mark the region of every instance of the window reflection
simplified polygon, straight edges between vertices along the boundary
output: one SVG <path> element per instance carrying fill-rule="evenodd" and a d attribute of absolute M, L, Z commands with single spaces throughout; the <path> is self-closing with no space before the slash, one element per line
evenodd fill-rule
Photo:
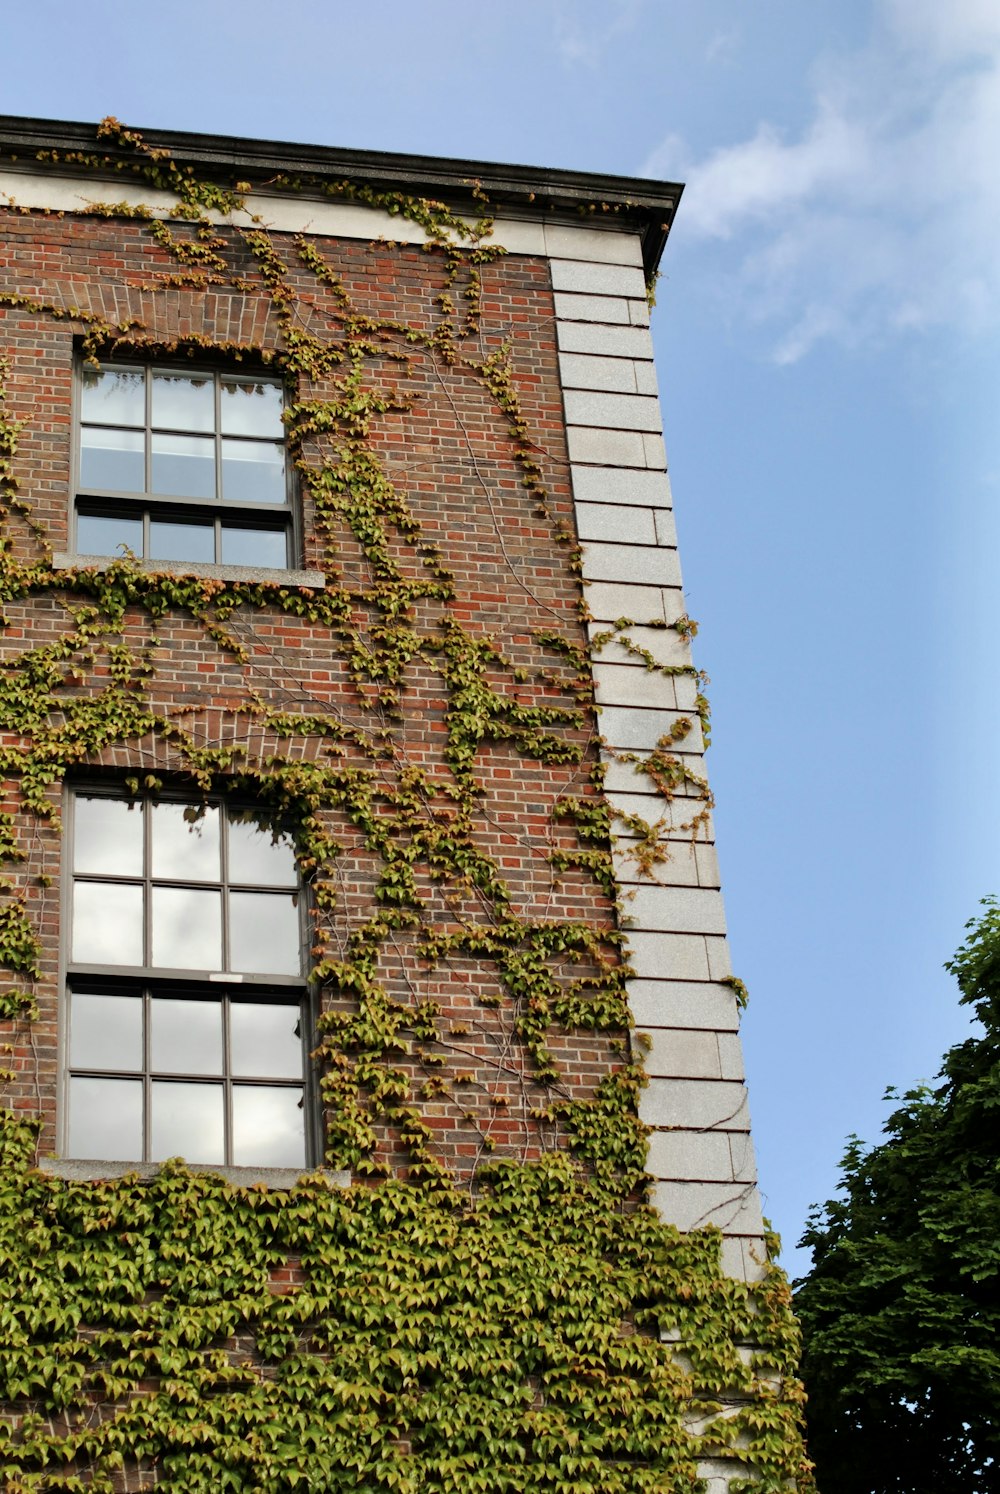
<path fill-rule="evenodd" d="M 149 806 L 151 823 L 152 874 L 155 878 L 206 881 L 219 881 L 221 872 L 220 859 L 219 811 L 218 806 L 198 806 L 162 801 Z"/>
<path fill-rule="evenodd" d="M 244 1077 L 296 1078 L 301 1076 L 303 1059 L 300 1012 L 297 1006 L 251 1002 L 232 1004 L 230 1015 L 233 1075 Z"/>
<path fill-rule="evenodd" d="M 143 935 L 143 892 L 141 886 L 103 882 L 76 881 L 73 891 L 73 916 L 72 959 L 83 964 L 113 966 L 142 966 L 144 962 Z"/>
<path fill-rule="evenodd" d="M 141 1071 L 143 1067 L 143 1013 L 141 996 L 133 993 L 111 994 L 73 991 L 70 1004 L 70 1064 L 76 1068 L 109 1069 Z"/>
<path fill-rule="evenodd" d="M 299 929 L 295 896 L 263 893 L 234 892 L 229 893 L 230 937 L 230 969 L 237 972 L 251 973 L 298 974 L 300 970 Z"/>
<path fill-rule="evenodd" d="M 233 1089 L 233 1161 L 235 1165 L 257 1165 L 269 1167 L 302 1167 L 305 1163 L 305 1148 L 301 1090 L 288 1087 L 249 1086 L 235 1085 Z"/>
<path fill-rule="evenodd" d="M 223 1163 L 225 1159 L 224 1116 L 224 1091 L 222 1085 L 202 1084 L 154 1080 L 151 1085 L 151 1118 L 150 1161 L 161 1161 L 172 1156 L 181 1156 L 195 1163 Z"/>
<path fill-rule="evenodd" d="M 222 970 L 221 897 L 219 891 L 154 886 L 152 890 L 152 965 L 168 969 L 218 971 Z"/>
<path fill-rule="evenodd" d="M 68 1139 L 70 1155 L 77 1158 L 113 1161 L 141 1160 L 143 1154 L 142 1121 L 143 1086 L 141 1080 L 81 1077 L 72 1077 L 69 1088 L 69 1110 Z"/>
<path fill-rule="evenodd" d="M 78 795 L 74 802 L 74 870 L 80 873 L 107 874 L 128 877 L 141 877 L 143 870 L 143 807 L 141 803 L 104 796 Z"/>

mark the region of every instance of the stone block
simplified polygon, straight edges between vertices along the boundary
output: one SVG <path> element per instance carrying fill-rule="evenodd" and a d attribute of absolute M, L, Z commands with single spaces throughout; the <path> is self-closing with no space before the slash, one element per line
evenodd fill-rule
<path fill-rule="evenodd" d="M 605 789 L 609 794 L 633 793 L 659 796 L 652 779 L 645 774 L 643 764 L 650 753 L 644 752 L 629 753 L 629 758 L 635 757 L 637 761 L 624 761 L 615 757 L 605 748 L 602 756 L 605 772 Z M 671 751 L 671 755 L 695 777 L 703 777 L 704 757 L 698 753 L 692 753 Z M 678 796 L 690 799 L 698 798 L 698 794 L 693 786 L 685 784 L 685 792 Z"/>
<path fill-rule="evenodd" d="M 720 984 L 696 981 L 631 979 L 628 983 L 629 1006 L 636 1024 L 643 1027 L 668 1027 L 736 1031 L 739 1025 L 739 1012 L 732 988 Z"/>
<path fill-rule="evenodd" d="M 563 258 L 642 267 L 641 239 L 636 231 L 622 228 L 598 229 L 580 226 L 544 223 L 545 253 L 552 259 Z"/>
<path fill-rule="evenodd" d="M 750 1126 L 746 1086 L 732 1081 L 670 1078 L 652 1078 L 639 1097 L 639 1117 L 648 1125 L 656 1127 L 747 1132 Z"/>
<path fill-rule="evenodd" d="M 612 504 L 658 508 L 668 508 L 673 504 L 668 474 L 640 469 L 609 470 L 603 467 L 574 466 L 572 470 L 574 495 L 577 502 Z"/>
<path fill-rule="evenodd" d="M 558 347 L 563 351 L 632 358 L 642 360 L 653 360 L 652 340 L 648 330 L 639 327 L 603 325 L 572 320 L 559 320 L 556 327 Z"/>
<path fill-rule="evenodd" d="M 618 430 L 632 430 L 662 434 L 662 420 L 658 400 L 649 396 L 588 390 L 566 389 L 563 394 L 567 424 L 606 427 Z"/>
<path fill-rule="evenodd" d="M 575 292 L 593 295 L 635 298 L 645 300 L 646 290 L 644 274 L 639 268 L 578 260 L 554 259 L 550 266 L 553 290 L 557 292 Z"/>
<path fill-rule="evenodd" d="M 629 318 L 632 325 L 638 327 L 648 327 L 650 322 L 650 312 L 647 300 L 643 299 L 633 299 L 628 302 L 629 310 Z"/>
<path fill-rule="evenodd" d="M 583 574 L 589 580 L 600 580 L 673 587 L 680 587 L 680 571 L 675 550 L 640 545 L 593 542 L 583 545 Z"/>
<path fill-rule="evenodd" d="M 607 429 L 569 426 L 566 433 L 568 450 L 571 461 L 606 465 L 642 468 L 648 466 L 642 433 Z"/>
<path fill-rule="evenodd" d="M 728 1133 L 733 1175 L 737 1180 L 747 1182 L 756 1181 L 757 1174 L 753 1143 L 749 1133 Z M 720 1033 L 720 1049 L 722 1038 L 729 1035 Z"/>
<path fill-rule="evenodd" d="M 711 978 L 704 935 L 639 931 L 629 930 L 628 935 L 628 958 L 634 974 L 640 978 L 697 980 Z"/>
<path fill-rule="evenodd" d="M 728 943 L 725 937 L 706 936 L 706 944 L 709 962 L 710 977 L 714 980 L 720 980 L 727 979 L 732 976 L 732 968 Z"/>
<path fill-rule="evenodd" d="M 655 518 L 655 524 L 658 544 L 670 546 L 677 546 L 676 524 L 672 510 L 664 510 L 656 513 Z"/>
<path fill-rule="evenodd" d="M 753 1184 L 706 1182 L 665 1181 L 656 1183 L 651 1190 L 651 1202 L 664 1219 L 685 1231 L 715 1225 L 726 1234 L 757 1237 L 762 1236 L 763 1228 L 759 1196 Z"/>
<path fill-rule="evenodd" d="M 659 395 L 655 364 L 647 362 L 637 362 L 635 365 L 636 393 L 657 396 Z"/>
<path fill-rule="evenodd" d="M 714 845 L 708 844 L 698 844 L 693 848 L 698 871 L 698 884 L 703 887 L 719 887 L 721 883 L 717 851 Z"/>
<path fill-rule="evenodd" d="M 637 394 L 636 364 L 630 359 L 600 357 L 592 355 L 562 353 L 559 358 L 561 384 L 564 389 L 597 390 L 629 394 Z"/>
<path fill-rule="evenodd" d="M 675 683 L 676 679 L 685 680 L 685 676 L 676 677 L 630 664 L 615 664 L 598 661 L 592 667 L 596 701 L 603 705 L 625 705 L 669 709 L 677 708 L 686 709 L 687 705 L 678 701 Z"/>
<path fill-rule="evenodd" d="M 553 299 L 557 319 L 616 325 L 629 325 L 631 321 L 629 302 L 622 298 L 566 293 L 555 293 Z M 631 325 L 643 326 L 640 322 Z"/>
<path fill-rule="evenodd" d="M 623 915 L 627 922 L 631 919 L 630 906 L 638 888 L 650 886 L 663 887 L 673 886 L 698 888 L 698 874 L 693 845 L 689 840 L 665 842 L 658 848 L 665 858 L 644 872 L 636 841 L 616 840 L 612 846 L 612 861 L 615 877 L 623 898 Z"/>
<path fill-rule="evenodd" d="M 574 506 L 577 530 L 580 539 L 655 546 L 657 542 L 655 515 L 652 509 L 603 504 L 588 504 L 579 502 Z"/>
<path fill-rule="evenodd" d="M 645 1070 L 650 1076 L 692 1079 L 720 1079 L 724 1077 L 720 1065 L 718 1035 L 711 1030 L 667 1029 L 644 1029 L 652 1042 L 644 1060 Z M 731 1160 L 727 1150 L 727 1177 Z"/>
<path fill-rule="evenodd" d="M 677 932 L 724 934 L 726 926 L 721 892 L 715 890 L 696 887 L 642 886 L 635 889 L 627 910 L 631 929 L 638 929 Z"/>
<path fill-rule="evenodd" d="M 729 1135 L 720 1132 L 654 1131 L 649 1138 L 647 1169 L 651 1175 L 660 1180 L 679 1180 L 733 1182 Z"/>
<path fill-rule="evenodd" d="M 690 719 L 675 712 L 659 711 L 628 707 L 603 707 L 599 722 L 599 732 L 611 747 L 641 750 L 651 750 L 657 747 L 664 736 L 670 733 L 680 719 Z M 690 729 L 683 738 L 673 744 L 679 751 L 698 752 L 703 750 L 700 721 L 692 719 Z"/>
<path fill-rule="evenodd" d="M 665 445 L 662 435 L 644 433 L 642 437 L 646 468 L 666 470 L 667 464 Z"/>
<path fill-rule="evenodd" d="M 651 585 L 635 585 L 585 581 L 584 590 L 585 599 L 593 618 L 601 622 L 615 621 L 624 616 L 642 622 L 665 619 L 667 602 L 673 607 L 679 605 L 677 598 L 667 591 Z"/>
<path fill-rule="evenodd" d="M 742 1050 L 742 1046 L 738 1036 L 734 1034 L 721 1034 L 719 1040 L 721 1071 L 722 1077 L 727 1079 L 742 1080 L 745 1076 Z"/>
<path fill-rule="evenodd" d="M 687 638 L 672 628 L 653 628 L 636 625 L 623 630 L 619 637 L 607 638 L 608 630 L 606 623 L 589 623 L 588 630 L 591 639 L 602 637 L 607 640 L 594 649 L 594 658 L 602 662 L 627 664 L 631 667 L 645 670 L 648 662 L 643 655 L 649 655 L 657 664 L 669 667 L 683 667 L 690 664 L 690 650 Z M 639 654 L 628 648 L 628 640 L 632 641 L 643 653 Z"/>

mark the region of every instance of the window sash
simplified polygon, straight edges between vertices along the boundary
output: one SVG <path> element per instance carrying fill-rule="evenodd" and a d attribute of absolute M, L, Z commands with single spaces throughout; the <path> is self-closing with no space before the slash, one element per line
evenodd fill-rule
<path fill-rule="evenodd" d="M 140 558 L 169 565 L 206 564 L 285 570 L 295 565 L 296 535 L 291 473 L 283 431 L 268 429 L 262 434 L 251 431 L 246 420 L 228 418 L 223 408 L 224 390 L 246 387 L 282 391 L 282 381 L 264 376 L 242 375 L 221 369 L 174 368 L 111 362 L 100 364 L 101 373 L 130 373 L 143 376 L 143 419 L 101 419 L 93 410 L 87 411 L 82 388 L 75 423 L 75 489 L 72 542 L 74 553 L 81 555 L 118 554 L 124 545 Z M 194 440 L 211 446 L 212 493 L 154 491 L 154 447 L 158 440 Z M 201 427 L 154 421 L 153 398 L 154 379 L 165 374 L 212 383 L 212 424 Z M 141 447 L 142 483 L 85 482 L 85 454 L 87 433 L 137 437 Z M 97 549 L 84 536 L 87 521 L 121 522 L 118 539 L 110 531 L 105 545 Z M 203 543 L 193 531 L 178 546 L 182 554 L 162 553 L 174 543 L 163 531 L 185 522 L 205 531 Z M 233 471 L 241 459 L 246 466 L 231 497 L 226 494 Z M 127 531 L 137 520 L 142 536 Z M 259 453 L 262 461 L 248 460 L 251 453 Z M 153 536 L 153 526 L 160 526 L 160 536 Z M 264 417 L 274 415 L 273 404 Z"/>

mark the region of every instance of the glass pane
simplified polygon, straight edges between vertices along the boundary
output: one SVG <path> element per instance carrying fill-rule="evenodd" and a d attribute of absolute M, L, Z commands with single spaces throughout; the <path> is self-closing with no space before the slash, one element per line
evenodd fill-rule
<path fill-rule="evenodd" d="M 281 418 L 283 403 L 281 386 L 264 382 L 240 382 L 224 380 L 221 385 L 221 428 L 223 433 L 233 435 L 248 435 L 260 437 L 281 437 L 284 431 Z"/>
<path fill-rule="evenodd" d="M 230 883 L 297 887 L 297 880 L 294 847 L 290 837 L 276 832 L 252 818 L 238 818 L 240 811 L 231 809 L 228 828 L 229 876 Z"/>
<path fill-rule="evenodd" d="M 113 1161 L 143 1161 L 142 1130 L 142 1082 L 138 1080 L 103 1079 L 73 1076 L 70 1081 L 68 1143 L 69 1154 L 74 1158 Z"/>
<path fill-rule="evenodd" d="M 100 370 L 84 366 L 81 409 L 81 420 L 88 422 L 94 421 L 108 424 L 145 427 L 145 381 L 143 368 L 120 368 L 110 367 Z"/>
<path fill-rule="evenodd" d="M 72 958 L 79 963 L 99 965 L 126 965 L 139 966 L 143 964 L 143 904 L 141 887 L 121 884 L 74 882 Z"/>
<path fill-rule="evenodd" d="M 186 375 L 155 370 L 152 377 L 152 404 L 151 423 L 154 428 L 184 431 L 214 431 L 215 422 L 213 381 L 211 377 Z"/>
<path fill-rule="evenodd" d="M 223 1087 L 219 1085 L 163 1081 L 154 1081 L 151 1085 L 151 1129 L 150 1160 L 159 1161 L 172 1156 L 182 1156 L 196 1163 L 224 1163 Z"/>
<path fill-rule="evenodd" d="M 152 493 L 211 499 L 215 498 L 215 443 L 213 438 L 178 435 L 167 435 L 154 432 L 151 437 L 152 455 L 151 489 Z"/>
<path fill-rule="evenodd" d="M 75 872 L 141 877 L 143 872 L 143 811 L 141 803 L 130 803 L 120 799 L 79 794 L 74 799 L 74 849 L 73 864 Z"/>
<path fill-rule="evenodd" d="M 145 490 L 144 434 L 140 431 L 118 430 L 95 427 L 81 427 L 81 444 L 80 484 L 82 488 L 141 493 Z"/>
<path fill-rule="evenodd" d="M 73 991 L 70 997 L 70 1035 L 69 1050 L 70 1066 L 74 1068 L 122 1069 L 143 1070 L 142 998 L 134 994 L 103 994 Z"/>
<path fill-rule="evenodd" d="M 214 563 L 215 557 L 215 537 L 213 525 L 209 522 L 201 524 L 164 521 L 150 521 L 150 559 Z"/>
<path fill-rule="evenodd" d="M 224 525 L 222 527 L 221 555 L 222 563 L 283 569 L 288 567 L 287 535 L 285 529 L 256 529 Z"/>
<path fill-rule="evenodd" d="M 305 1167 L 305 1140 L 302 1090 L 298 1087 L 233 1086 L 233 1165 L 271 1167 Z"/>
<path fill-rule="evenodd" d="M 218 971 L 222 968 L 221 934 L 221 898 L 219 892 L 184 888 L 154 887 L 152 891 L 152 963 L 158 967 L 172 969 Z"/>
<path fill-rule="evenodd" d="M 269 503 L 284 504 L 286 500 L 284 446 L 269 443 L 222 439 L 222 483 L 224 500 L 242 503 Z"/>
<path fill-rule="evenodd" d="M 77 553 L 106 556 L 119 554 L 126 548 L 138 557 L 143 554 L 143 527 L 141 518 L 131 518 L 119 515 L 97 515 L 80 513 L 77 519 Z"/>
<path fill-rule="evenodd" d="M 303 1071 L 303 1050 L 301 1034 L 301 1011 L 298 1004 L 272 1004 L 232 1001 L 230 1007 L 231 1061 L 233 1075 L 278 1078 L 301 1078 Z"/>
<path fill-rule="evenodd" d="M 150 805 L 152 874 L 153 878 L 219 882 L 221 874 L 218 807 L 210 806 L 201 811 L 197 806 L 166 802 Z"/>
<path fill-rule="evenodd" d="M 235 972 L 297 975 L 301 973 L 299 924 L 295 897 L 279 894 L 231 892 L 229 896 L 230 928 L 230 969 Z"/>
<path fill-rule="evenodd" d="M 151 1069 L 160 1073 L 223 1074 L 221 1001 L 156 997 L 151 1001 Z"/>

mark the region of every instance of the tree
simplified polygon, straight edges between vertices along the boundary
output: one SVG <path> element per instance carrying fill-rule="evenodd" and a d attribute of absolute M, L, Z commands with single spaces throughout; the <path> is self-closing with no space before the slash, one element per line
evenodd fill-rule
<path fill-rule="evenodd" d="M 983 1030 L 946 1052 L 936 1086 L 906 1092 L 884 1126 L 885 1141 L 868 1149 L 854 1136 L 844 1157 L 841 1196 L 812 1212 L 802 1243 L 814 1251 L 813 1269 L 795 1288 L 805 1342 L 803 1373 L 808 1393 L 809 1446 L 821 1494 L 1000 1494 L 1000 906 L 990 898 L 947 970 L 957 977 L 963 1003 L 973 1008 Z"/>

